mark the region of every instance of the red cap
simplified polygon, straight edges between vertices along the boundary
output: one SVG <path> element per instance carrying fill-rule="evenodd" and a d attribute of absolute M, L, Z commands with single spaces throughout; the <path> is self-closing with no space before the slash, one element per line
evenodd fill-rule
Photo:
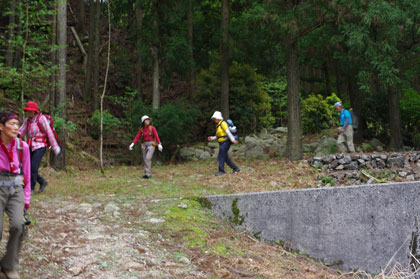
<path fill-rule="evenodd" d="M 26 108 L 25 106 L 24 111 L 37 111 L 35 112 L 39 113 L 39 111 L 37 103 L 32 101 L 30 101 L 26 104 Z"/>

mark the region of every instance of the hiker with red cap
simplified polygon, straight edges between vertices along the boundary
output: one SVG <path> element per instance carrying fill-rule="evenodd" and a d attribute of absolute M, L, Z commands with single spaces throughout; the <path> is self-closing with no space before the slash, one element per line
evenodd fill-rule
<path fill-rule="evenodd" d="M 17 138 L 19 126 L 19 118 L 17 114 L 9 111 L 1 111 L 0 114 L 0 206 L 0 240 L 2 235 L 4 213 L 8 214 L 10 227 L 9 237 L 5 254 L 0 261 L 1 272 L 9 279 L 19 279 L 20 277 L 15 268 L 19 255 L 24 233 L 24 210 L 29 210 L 31 194 L 30 181 L 30 153 L 28 145 L 22 140 Z"/>
<path fill-rule="evenodd" d="M 37 181 L 40 185 L 38 193 L 44 192 L 49 182 L 39 175 L 38 171 L 42 158 L 44 155 L 49 144 L 56 155 L 60 153 L 61 149 L 57 141 L 54 133 L 46 116 L 40 113 L 37 102 L 29 101 L 24 109 L 28 116 L 24 121 L 19 130 L 19 135 L 22 137 L 27 137 L 27 142 L 30 148 L 31 166 L 31 190 L 34 191 Z"/>
<path fill-rule="evenodd" d="M 150 124 L 152 119 L 145 114 L 141 119 L 142 125 L 135 138 L 133 142 L 129 145 L 129 150 L 132 150 L 135 144 L 141 139 L 143 139 L 143 142 L 141 146 L 142 149 L 143 159 L 145 170 L 145 174 L 142 178 L 148 179 L 152 177 L 151 172 L 152 159 L 155 149 L 156 145 L 161 153 L 163 148 L 158 135 L 156 128 Z"/>

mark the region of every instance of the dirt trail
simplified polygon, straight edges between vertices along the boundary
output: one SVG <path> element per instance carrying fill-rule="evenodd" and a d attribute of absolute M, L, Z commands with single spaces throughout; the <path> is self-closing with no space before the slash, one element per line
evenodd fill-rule
<path fill-rule="evenodd" d="M 60 278 L 92 278 L 110 279 L 149 278 L 184 278 L 192 274 L 200 275 L 195 266 L 185 259 L 176 259 L 158 243 L 166 241 L 162 239 L 157 241 L 152 238 L 150 232 L 139 228 L 139 224 L 145 224 L 150 216 L 138 214 L 135 219 L 132 215 L 127 214 L 127 208 L 133 208 L 133 204 L 128 203 L 120 204 L 105 197 L 101 200 L 92 197 L 92 202 L 83 203 L 67 200 L 58 200 L 38 201 L 31 215 L 33 223 L 29 229 L 22 251 L 18 267 L 23 278 L 37 278 L 41 279 Z M 142 211 L 143 207 L 137 210 Z M 4 239 L 8 239 L 6 234 Z"/>

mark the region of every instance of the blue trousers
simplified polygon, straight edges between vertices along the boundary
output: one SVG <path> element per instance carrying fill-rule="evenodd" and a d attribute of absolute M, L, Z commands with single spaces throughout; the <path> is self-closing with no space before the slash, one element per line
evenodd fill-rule
<path fill-rule="evenodd" d="M 219 165 L 219 172 L 221 172 L 225 173 L 224 166 L 225 163 L 227 163 L 229 167 L 230 167 L 235 170 L 239 168 L 229 159 L 228 152 L 230 148 L 231 144 L 230 140 L 229 139 L 219 143 L 218 163 Z"/>
<path fill-rule="evenodd" d="M 40 184 L 44 183 L 45 179 L 41 177 L 38 173 L 38 171 L 42 158 L 44 155 L 46 151 L 46 147 L 43 147 L 30 152 L 31 164 L 31 190 L 34 190 L 37 182 Z"/>

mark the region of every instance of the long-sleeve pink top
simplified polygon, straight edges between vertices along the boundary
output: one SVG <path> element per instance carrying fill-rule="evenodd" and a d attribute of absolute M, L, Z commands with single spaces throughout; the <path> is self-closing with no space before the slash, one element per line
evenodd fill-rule
<path fill-rule="evenodd" d="M 28 139 L 28 142 L 32 151 L 43 147 L 47 147 L 47 138 L 52 148 L 55 149 L 58 145 L 57 141 L 48 121 L 46 117 L 42 115 L 37 114 L 31 118 L 25 118 L 25 119 L 22 125 L 19 129 L 19 135 L 23 138 L 25 135 Z M 42 129 L 41 131 L 37 123 L 38 122 Z"/>
<path fill-rule="evenodd" d="M 31 194 L 31 184 L 30 180 L 31 176 L 30 169 L 30 154 L 28 144 L 21 139 L 21 144 L 23 149 L 22 152 L 22 166 L 24 179 L 25 183 L 24 188 L 25 204 L 30 204 Z M 6 171 L 7 172 L 11 172 L 10 167 L 10 163 L 7 155 L 1 147 L 0 150 L 0 172 Z M 16 166 L 20 166 L 19 157 L 19 153 L 17 149 L 17 143 L 15 142 L 13 152 L 13 164 Z M 10 150 L 13 141 L 16 141 L 16 139 L 12 139 L 8 144 L 7 149 Z M 16 170 L 12 173 L 20 173 L 20 169 L 16 167 Z"/>

